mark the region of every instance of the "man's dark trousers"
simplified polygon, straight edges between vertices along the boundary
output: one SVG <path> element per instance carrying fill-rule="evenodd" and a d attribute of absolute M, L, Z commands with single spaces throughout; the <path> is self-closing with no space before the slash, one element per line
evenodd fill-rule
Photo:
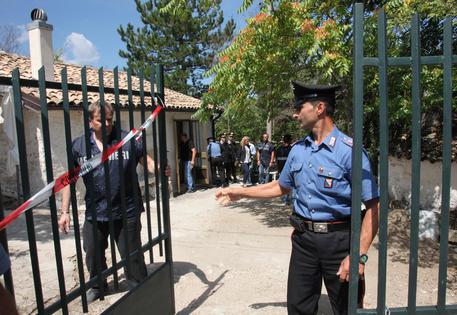
<path fill-rule="evenodd" d="M 301 233 L 295 230 L 292 235 L 292 250 L 289 268 L 287 301 L 288 315 L 307 315 L 316 314 L 318 309 L 318 302 L 321 294 L 322 278 L 327 289 L 328 295 L 332 308 L 334 314 L 347 314 L 348 308 L 348 282 L 341 283 L 338 276 L 336 274 L 343 259 L 349 254 L 350 248 L 350 231 L 334 231 L 327 233 L 317 233 L 307 230 Z"/>
<path fill-rule="evenodd" d="M 124 235 L 124 226 L 122 220 L 114 220 L 114 238 L 122 258 L 126 257 L 126 243 L 131 253 L 138 248 L 140 250 L 130 258 L 130 270 L 125 269 L 125 276 L 130 289 L 147 277 L 147 272 L 144 260 L 144 256 L 141 250 L 141 235 L 140 237 L 141 226 L 140 215 L 127 219 L 128 240 L 126 242 Z M 86 263 L 91 279 L 97 275 L 96 262 L 97 257 L 96 250 L 100 251 L 101 263 L 101 270 L 107 269 L 105 251 L 108 247 L 109 225 L 109 221 L 97 221 L 98 244 L 96 244 L 93 235 L 93 225 L 91 220 L 85 220 L 83 228 L 83 247 L 86 254 Z"/>
<path fill-rule="evenodd" d="M 224 172 L 223 166 L 223 162 L 221 157 L 216 157 L 214 158 L 210 158 L 212 181 L 213 185 L 219 185 L 223 183 L 225 177 Z"/>

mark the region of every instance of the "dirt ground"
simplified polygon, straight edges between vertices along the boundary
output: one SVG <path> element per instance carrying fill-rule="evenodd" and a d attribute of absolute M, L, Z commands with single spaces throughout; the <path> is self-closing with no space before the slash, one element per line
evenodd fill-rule
<path fill-rule="evenodd" d="M 286 218 L 291 209 L 281 204 L 279 199 L 264 201 L 242 200 L 228 207 L 218 205 L 214 197 L 215 189 L 206 189 L 174 198 L 170 200 L 171 212 L 172 236 L 175 283 L 176 314 L 286 314 L 286 290 L 288 266 L 291 247 L 290 240 L 291 229 Z M 409 221 L 407 211 L 397 209 L 390 212 L 389 222 L 387 281 L 387 307 L 407 306 L 409 259 Z M 8 231 L 17 301 L 22 314 L 35 313 L 27 237 L 24 233 L 25 223 L 22 217 Z M 437 298 L 439 244 L 432 242 L 420 242 L 418 264 L 417 305 L 435 305 Z M 36 211 L 35 220 L 40 257 L 40 269 L 43 274 L 43 286 L 45 290 L 45 299 L 51 301 L 58 296 L 58 292 L 53 255 L 52 234 L 49 222 L 49 210 Z M 370 250 L 366 273 L 367 287 L 365 308 L 375 308 L 377 292 L 377 255 L 378 243 L 377 238 Z M 76 259 L 74 252 L 74 235 L 70 234 L 61 239 L 67 290 L 77 284 Z M 449 250 L 447 304 L 457 304 L 457 247 L 450 245 Z M 123 293 L 110 292 L 105 301 L 90 304 L 90 314 L 96 314 L 117 300 Z M 328 299 L 324 290 L 319 307 L 319 314 L 331 314 Z M 70 306 L 70 314 L 81 314 L 80 300 L 76 300 Z M 146 229 L 143 229 L 143 240 L 147 239 Z M 146 226 L 146 216 L 143 214 L 143 226 Z M 156 249 L 154 254 L 160 262 L 159 254 Z M 121 281 L 121 289 L 126 287 Z M 109 288 L 112 292 L 112 280 Z"/>

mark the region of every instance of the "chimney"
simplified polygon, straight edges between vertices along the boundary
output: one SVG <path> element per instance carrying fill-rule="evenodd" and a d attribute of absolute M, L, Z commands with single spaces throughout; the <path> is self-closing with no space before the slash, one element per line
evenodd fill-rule
<path fill-rule="evenodd" d="M 53 26 L 46 23 L 47 19 L 47 16 L 44 10 L 40 9 L 34 9 L 31 13 L 32 22 L 27 26 L 29 37 L 30 54 L 32 75 L 33 79 L 38 79 L 38 70 L 44 65 L 45 69 L 46 79 L 48 81 L 54 81 L 54 59 L 52 41 L 52 34 Z"/>

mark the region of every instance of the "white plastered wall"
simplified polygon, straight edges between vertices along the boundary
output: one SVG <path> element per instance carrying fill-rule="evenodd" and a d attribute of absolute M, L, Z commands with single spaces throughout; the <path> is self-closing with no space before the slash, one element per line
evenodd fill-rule
<path fill-rule="evenodd" d="M 442 162 L 432 163 L 428 161 L 421 161 L 420 204 L 422 209 L 430 209 L 438 211 L 441 205 L 442 168 Z M 389 196 L 391 201 L 401 201 L 405 204 L 409 204 L 411 189 L 411 174 L 412 176 L 411 160 L 401 159 L 390 157 L 389 160 Z M 451 165 L 451 209 L 457 210 L 457 163 L 453 162 Z"/>

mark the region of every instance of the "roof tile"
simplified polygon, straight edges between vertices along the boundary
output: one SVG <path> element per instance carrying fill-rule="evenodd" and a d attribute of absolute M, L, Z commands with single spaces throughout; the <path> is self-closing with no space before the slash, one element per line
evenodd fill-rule
<path fill-rule="evenodd" d="M 15 68 L 19 68 L 21 78 L 28 79 L 32 79 L 30 59 L 26 57 L 0 51 L 0 76 L 10 76 L 12 72 Z M 201 101 L 196 98 L 165 88 L 165 103 L 169 109 L 192 110 L 196 110 L 200 107 Z M 58 63 L 54 63 L 54 81 L 60 82 L 62 70 L 66 65 L 67 69 L 68 83 L 81 84 L 81 72 L 82 66 L 70 64 Z M 51 89 L 47 89 L 47 100 L 50 105 L 59 106 L 63 104 L 63 95 L 62 90 Z M 98 68 L 86 67 L 87 71 L 87 85 L 99 86 L 98 73 Z M 82 105 L 82 93 L 78 91 L 69 91 L 69 102 L 73 105 Z M 113 71 L 103 70 L 104 82 L 104 86 L 114 88 L 114 75 Z M 119 71 L 119 89 L 127 89 L 127 72 L 123 71 Z M 38 88 L 22 88 L 23 93 L 39 97 Z M 140 86 L 140 81 L 138 77 L 132 75 L 132 90 L 139 90 Z M 105 93 L 105 101 L 114 104 L 114 94 Z M 98 99 L 98 93 L 89 92 L 88 95 L 89 102 L 93 101 Z M 129 98 L 125 95 L 120 95 L 120 102 L 122 106 L 126 106 Z M 133 96 L 133 102 L 136 107 L 140 105 L 140 96 Z M 144 91 L 150 91 L 150 83 L 144 80 Z M 151 97 L 145 97 L 145 101 L 146 105 L 151 105 Z"/>

